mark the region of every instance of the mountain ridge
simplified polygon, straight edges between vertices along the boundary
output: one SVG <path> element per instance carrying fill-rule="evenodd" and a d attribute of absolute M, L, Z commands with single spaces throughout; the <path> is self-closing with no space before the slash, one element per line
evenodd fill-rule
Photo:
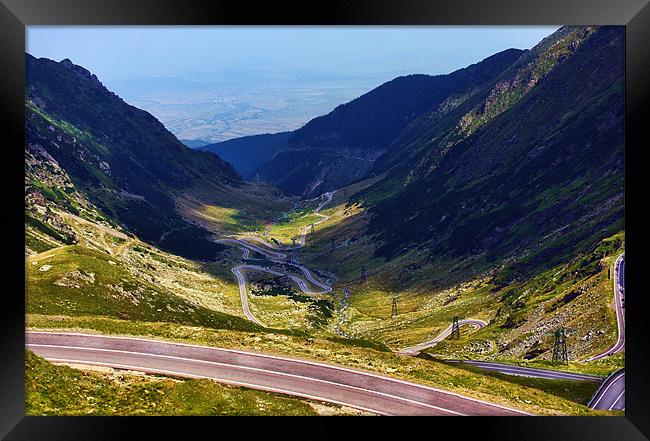
<path fill-rule="evenodd" d="M 102 213 L 95 215 L 115 221 L 144 240 L 192 258 L 209 259 L 223 247 L 208 238 L 210 232 L 187 221 L 176 209 L 174 196 L 197 187 L 221 189 L 235 188 L 242 185 L 240 175 L 227 163 L 214 154 L 190 149 L 183 144 L 149 113 L 131 106 L 105 87 L 94 74 L 66 59 L 59 62 L 43 58 L 39 59 L 26 54 L 26 105 L 27 151 L 45 151 L 47 156 L 36 154 L 32 158 L 42 158 L 41 172 L 34 166 L 27 182 L 26 193 L 41 193 L 52 202 L 72 207 L 76 204 L 66 193 L 43 184 L 42 177 L 55 165 L 66 171 L 70 186 L 94 207 L 93 212 Z"/>
<path fill-rule="evenodd" d="M 285 146 L 293 132 L 287 131 L 288 132 L 269 133 L 254 135 L 240 137 L 216 143 L 211 143 L 198 147 L 199 150 L 211 152 L 218 155 L 221 158 L 229 163 L 241 174 L 244 179 L 250 180 L 255 177 L 257 169 L 274 156 L 276 152 Z"/>
<path fill-rule="evenodd" d="M 489 82 L 492 77 L 507 67 L 521 55 L 522 51 L 515 49 L 508 49 L 467 67 L 445 75 L 435 75 L 415 74 L 396 78 L 379 86 L 356 99 L 341 105 L 328 114 L 313 119 L 292 134 L 285 148 L 279 151 L 256 171 L 260 176 L 287 192 L 311 196 L 343 186 L 363 177 L 371 168 L 374 162 L 390 148 L 390 141 L 407 125 L 433 106 L 438 105 L 453 94 L 467 94 L 479 83 Z"/>

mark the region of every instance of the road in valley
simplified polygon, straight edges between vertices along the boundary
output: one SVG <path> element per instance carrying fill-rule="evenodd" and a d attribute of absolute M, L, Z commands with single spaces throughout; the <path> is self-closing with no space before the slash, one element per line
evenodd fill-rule
<path fill-rule="evenodd" d="M 536 378 L 555 379 L 583 381 L 589 381 L 599 383 L 603 382 L 603 377 L 592 375 L 567 372 L 547 369 L 526 367 L 494 362 L 489 362 L 474 360 L 445 360 L 448 362 L 469 364 L 483 369 L 490 370 L 506 374 L 518 376 L 523 376 Z"/>
<path fill-rule="evenodd" d="M 530 415 L 525 412 L 427 386 L 346 367 L 278 356 L 195 345 L 191 345 L 137 338 L 50 332 L 26 332 L 26 348 L 54 363 L 107 366 L 119 369 L 134 370 L 190 378 L 208 378 L 222 383 L 330 402 L 384 415 L 437 415 L 448 416 L 481 415 L 507 416 Z"/>
<path fill-rule="evenodd" d="M 427 341 L 417 345 L 399 350 L 398 353 L 405 355 L 417 355 L 425 349 L 432 347 L 436 345 L 446 338 L 452 333 L 453 325 L 450 325 L 433 339 Z M 458 320 L 459 327 L 460 326 L 468 325 L 479 329 L 487 325 L 486 321 L 475 319 Z"/>
<path fill-rule="evenodd" d="M 483 369 L 496 371 L 505 374 L 540 378 L 600 382 L 604 379 L 598 376 L 545 369 L 511 365 L 503 363 L 489 362 L 477 360 L 447 360 L 451 362 L 463 362 Z M 615 297 L 614 304 L 617 316 L 618 332 L 617 342 L 605 352 L 589 358 L 585 361 L 596 360 L 611 355 L 624 349 L 625 334 L 624 319 L 624 253 L 617 258 L 614 268 L 614 285 Z M 313 278 L 309 270 L 299 265 L 290 263 L 301 270 L 306 279 L 315 285 L 321 287 L 324 291 L 314 291 L 308 288 L 304 280 L 289 274 L 254 265 L 243 265 L 233 268 L 233 272 L 237 275 L 245 313 L 249 319 L 259 323 L 249 312 L 246 297 L 245 279 L 239 270 L 248 269 L 262 271 L 277 275 L 287 275 L 295 281 L 303 292 L 310 294 L 319 294 L 332 291 L 330 287 Z M 607 379 L 590 402 L 590 408 L 594 402 L 598 409 L 624 409 L 624 371 L 617 371 L 614 380 Z M 265 249 L 243 241 L 237 245 L 244 245 L 243 251 L 245 260 L 249 257 L 247 248 L 260 253 L 272 260 L 286 258 L 285 254 L 277 252 L 293 250 L 304 246 L 307 227 L 302 227 L 300 243 L 294 247 L 278 247 L 261 239 L 253 238 L 264 245 Z M 434 346 L 452 334 L 452 324 L 434 338 L 418 345 L 398 350 L 399 354 L 417 356 L 421 351 Z M 459 320 L 459 326 L 470 326 L 479 329 L 487 325 L 485 321 L 474 319 Z M 327 199 L 319 205 L 315 212 L 321 209 L 327 202 L 331 201 L 332 194 L 324 195 Z"/>
<path fill-rule="evenodd" d="M 505 374 L 538 378 L 572 380 L 603 382 L 600 387 L 589 402 L 588 406 L 594 409 L 617 410 L 625 410 L 625 370 L 621 369 L 613 373 L 603 381 L 603 378 L 598 376 L 511 365 L 503 363 L 489 362 L 477 360 L 447 360 L 448 362 L 469 364 L 483 369 L 496 371 Z M 596 360 L 612 355 L 624 349 L 625 339 L 624 300 L 624 253 L 617 258 L 614 267 L 614 306 L 617 318 L 618 337 L 616 342 L 607 350 L 599 354 L 586 359 L 585 362 Z M 418 356 L 422 350 L 435 346 L 451 334 L 452 327 L 451 325 L 433 339 L 415 346 L 403 349 L 397 352 L 404 355 Z M 487 324 L 479 320 L 470 319 L 459 321 L 459 325 L 469 324 L 479 329 Z"/>
<path fill-rule="evenodd" d="M 614 307 L 616 312 L 618 337 L 616 342 L 608 349 L 601 353 L 586 359 L 585 362 L 598 360 L 624 350 L 625 346 L 625 320 L 624 313 L 625 291 L 624 268 L 624 252 L 616 259 L 614 267 Z M 589 408 L 612 410 L 625 410 L 625 369 L 620 369 L 609 376 L 603 383 L 589 403 Z"/>
<path fill-rule="evenodd" d="M 328 293 L 332 291 L 331 287 L 314 277 L 309 269 L 297 263 L 284 261 L 288 255 L 277 251 L 292 251 L 304 246 L 307 233 L 309 226 L 304 226 L 299 229 L 301 236 L 299 243 L 295 246 L 278 247 L 262 239 L 255 237 L 251 237 L 236 239 L 221 239 L 216 242 L 235 245 L 242 250 L 242 260 L 259 260 L 250 258 L 250 250 L 258 253 L 274 263 L 280 265 L 288 265 L 299 269 L 305 279 L 283 271 L 279 268 L 273 269 L 263 265 L 245 264 L 234 266 L 231 270 L 237 279 L 239 288 L 242 307 L 245 316 L 251 321 L 262 326 L 266 326 L 251 313 L 248 302 L 248 295 L 244 270 L 258 271 L 280 276 L 287 276 L 292 279 L 304 294 L 315 295 Z M 328 192 L 320 196 L 323 200 L 313 212 L 323 218 L 318 222 L 313 224 L 316 225 L 330 218 L 318 212 L 332 200 L 333 192 Z M 316 291 L 309 288 L 306 280 L 322 290 Z M 262 243 L 263 247 L 250 243 L 250 239 Z"/>
<path fill-rule="evenodd" d="M 495 371 L 506 374 L 538 378 L 554 379 L 577 380 L 597 382 L 601 382 L 604 378 L 597 376 L 550 370 L 549 369 L 533 368 L 494 362 L 488 362 L 477 360 L 444 360 L 451 363 L 463 363 L 473 365 L 482 369 Z M 418 345 L 399 350 L 398 353 L 403 355 L 418 356 L 425 349 L 433 347 L 452 334 L 453 325 L 450 325 L 434 338 Z M 484 327 L 488 324 L 484 321 L 476 319 L 467 319 L 465 320 L 459 320 L 459 326 L 467 325 L 479 329 Z"/>
<path fill-rule="evenodd" d="M 242 239 L 220 239 L 215 242 L 226 244 L 234 245 L 240 248 L 240 249 L 245 248 L 263 255 L 267 258 L 273 260 L 280 260 L 286 258 L 287 256 L 286 254 L 268 250 L 241 240 Z M 248 254 L 246 254 L 244 258 L 248 258 Z"/>
<path fill-rule="evenodd" d="M 224 349 L 133 338 L 62 333 L 28 332 L 26 346 L 34 352 L 55 363 L 96 365 L 192 378 L 209 378 L 219 382 L 331 402 L 385 415 L 524 415 L 524 412 L 426 386 L 345 367 L 277 356 Z M 298 245 L 279 247 L 257 238 L 227 239 L 219 241 L 238 246 L 242 251 L 243 260 L 252 261 L 251 251 L 260 254 L 275 264 L 292 266 L 300 270 L 304 279 L 279 268 L 245 263 L 231 268 L 238 281 L 243 311 L 248 320 L 264 326 L 250 311 L 247 296 L 245 271 L 259 271 L 291 278 L 305 294 L 323 294 L 332 291 L 331 287 L 314 277 L 310 270 L 296 263 L 285 262 L 287 255 L 279 251 L 291 251 L 303 247 L 309 226 L 300 228 L 301 239 Z M 541 378 L 598 381 L 603 378 L 588 375 L 473 360 L 447 360 L 452 363 L 460 362 L 507 374 Z M 606 378 L 588 405 L 595 409 L 624 410 L 625 377 L 623 369 Z M 624 349 L 624 255 L 620 255 L 615 264 L 615 305 L 618 323 L 618 340 L 610 349 L 587 360 L 596 360 Z M 400 350 L 400 354 L 416 356 L 423 350 L 434 346 L 452 333 L 451 325 L 434 338 L 418 345 Z M 469 319 L 459 321 L 460 326 L 466 325 L 481 328 L 487 325 L 483 320 Z M 331 201 L 333 193 L 329 193 L 313 212 L 317 213 L 327 203 Z M 319 287 L 320 291 L 312 289 L 307 282 Z M 261 242 L 261 247 L 249 241 Z"/>
<path fill-rule="evenodd" d="M 251 321 L 261 326 L 265 326 L 262 322 L 257 319 L 251 312 L 249 308 L 245 279 L 244 275 L 241 272 L 238 267 L 231 268 L 231 270 L 235 275 L 237 279 L 240 293 L 240 298 L 242 306 L 243 311 L 246 317 Z"/>

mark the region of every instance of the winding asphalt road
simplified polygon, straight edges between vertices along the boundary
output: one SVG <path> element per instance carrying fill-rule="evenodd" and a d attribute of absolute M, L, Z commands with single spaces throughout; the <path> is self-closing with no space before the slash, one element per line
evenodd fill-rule
<path fill-rule="evenodd" d="M 587 406 L 594 409 L 613 410 L 625 410 L 625 373 L 624 368 L 611 374 L 601 385 L 589 402 Z"/>
<path fill-rule="evenodd" d="M 451 325 L 434 338 L 418 345 L 402 349 L 398 353 L 405 355 L 418 355 L 423 350 L 432 347 L 436 345 L 449 336 L 452 332 L 453 325 Z M 475 319 L 458 320 L 459 326 L 469 325 L 479 329 L 487 325 L 486 321 Z"/>
<path fill-rule="evenodd" d="M 588 404 L 589 408 L 611 410 L 625 410 L 625 370 L 621 369 L 613 373 L 603 381 L 602 377 L 591 375 L 509 365 L 508 364 L 473 360 L 447 360 L 448 362 L 469 364 L 483 369 L 496 371 L 505 374 L 541 378 L 603 382 Z M 585 362 L 596 360 L 612 355 L 624 349 L 625 339 L 624 300 L 624 253 L 617 258 L 614 267 L 614 305 L 617 317 L 618 339 L 611 347 L 604 352 L 586 359 Z M 419 355 L 422 350 L 434 346 L 451 334 L 452 327 L 451 325 L 433 339 L 416 346 L 405 348 L 399 351 L 400 354 L 415 356 Z M 470 319 L 459 321 L 459 325 L 469 324 L 479 328 L 485 327 L 486 323 L 479 320 Z"/>
<path fill-rule="evenodd" d="M 616 312 L 618 335 L 617 341 L 609 348 L 603 352 L 594 356 L 588 358 L 584 361 L 587 362 L 597 360 L 614 354 L 623 350 L 625 346 L 625 328 L 624 305 L 624 254 L 621 254 L 617 259 L 614 266 L 614 307 Z"/>
<path fill-rule="evenodd" d="M 625 346 L 625 329 L 624 306 L 625 293 L 624 268 L 624 254 L 621 254 L 617 259 L 614 266 L 614 306 L 616 311 L 618 335 L 617 341 L 608 349 L 604 352 L 586 359 L 585 362 L 597 360 L 614 354 L 623 350 Z M 605 380 L 589 402 L 588 406 L 595 409 L 616 410 L 625 410 L 625 372 L 624 368 L 613 373 Z"/>
<path fill-rule="evenodd" d="M 53 362 L 72 364 L 89 364 L 193 378 L 210 378 L 219 382 L 331 402 L 385 415 L 526 415 L 524 412 L 421 385 L 344 367 L 282 357 L 232 350 L 141 339 L 64 333 L 27 332 L 26 347 Z M 244 313 L 250 320 L 263 326 L 250 312 L 248 307 L 245 277 L 240 270 L 247 269 L 291 277 L 306 294 L 318 294 L 332 291 L 330 287 L 312 277 L 309 270 L 297 264 L 290 264 L 297 267 L 310 282 L 324 289 L 320 292 L 310 290 L 304 280 L 296 276 L 256 265 L 241 265 L 231 268 L 238 280 Z M 472 360 L 448 360 L 452 362 L 461 362 L 508 374 L 542 378 L 599 381 L 600 377 Z M 604 381 L 589 403 L 589 407 L 596 409 L 624 410 L 625 378 L 623 369 L 614 373 Z M 624 278 L 624 255 L 620 255 L 615 264 L 615 305 L 618 322 L 618 340 L 609 350 L 587 360 L 596 360 L 624 349 L 624 316 L 623 312 Z M 242 240 L 225 239 L 220 242 L 232 243 L 242 247 L 243 258 L 249 260 L 250 250 L 255 251 L 272 260 L 286 258 L 285 254 L 262 248 Z M 417 355 L 423 350 L 434 346 L 452 333 L 451 325 L 432 340 L 401 350 L 400 354 Z M 299 248 L 304 245 L 308 227 L 303 227 L 300 244 L 295 247 L 279 248 L 259 239 L 266 247 L 284 251 Z M 487 324 L 481 320 L 470 319 L 460 321 L 459 325 L 469 325 L 480 329 Z M 328 199 L 319 205 L 316 212 L 332 199 L 329 193 Z"/>
<path fill-rule="evenodd" d="M 239 267 L 235 267 L 230 270 L 235 274 L 236 278 L 237 277 L 240 294 L 240 298 L 242 306 L 243 311 L 246 317 L 251 321 L 261 326 L 265 326 L 262 322 L 257 319 L 251 312 L 249 308 L 248 299 L 246 288 L 246 284 L 244 275 L 240 272 Z"/>
<path fill-rule="evenodd" d="M 384 415 L 435 415 L 452 416 L 475 415 L 510 416 L 529 415 L 525 412 L 434 388 L 347 367 L 277 356 L 203 346 L 181 344 L 147 339 L 66 333 L 26 332 L 26 347 L 54 363 L 95 365 L 191 378 L 208 378 L 223 383 L 330 402 Z"/>
<path fill-rule="evenodd" d="M 454 363 L 462 363 L 472 365 L 484 369 L 511 375 L 537 378 L 569 380 L 588 381 L 599 383 L 603 382 L 603 377 L 592 375 L 558 371 L 548 369 L 524 367 L 493 362 L 488 362 L 473 360 L 445 360 Z"/>
<path fill-rule="evenodd" d="M 296 263 L 283 261 L 288 255 L 274 250 L 291 251 L 303 247 L 309 226 L 303 226 L 299 231 L 301 235 L 299 244 L 295 246 L 278 247 L 259 238 L 254 237 L 235 239 L 221 239 L 216 242 L 235 245 L 242 249 L 242 260 L 256 260 L 249 257 L 251 251 L 257 252 L 273 262 L 279 264 L 292 266 L 299 269 L 307 281 L 320 288 L 320 291 L 315 291 L 309 288 L 307 282 L 303 279 L 294 275 L 276 270 L 263 266 L 251 264 L 244 264 L 235 266 L 231 270 L 236 276 L 238 283 L 242 308 L 245 316 L 251 321 L 261 326 L 266 326 L 251 313 L 248 302 L 248 295 L 246 285 L 246 279 L 243 270 L 250 270 L 264 272 L 271 274 L 290 277 L 304 293 L 311 295 L 325 294 L 332 291 L 331 287 L 315 278 L 309 269 Z M 326 221 L 329 217 L 318 212 L 332 200 L 333 192 L 327 192 L 319 197 L 324 200 L 317 206 L 313 213 L 323 217 L 321 221 L 314 223 L 314 225 Z M 254 240 L 262 243 L 265 248 L 252 244 L 247 240 Z"/>
<path fill-rule="evenodd" d="M 490 370 L 511 375 L 539 378 L 590 381 L 599 383 L 603 381 L 603 377 L 537 368 L 526 367 L 494 362 L 488 362 L 476 360 L 444 360 L 451 363 L 462 363 L 476 366 L 482 369 Z M 435 346 L 450 335 L 452 331 L 452 324 L 433 339 L 417 345 L 399 350 L 398 353 L 404 355 L 417 356 L 425 349 Z M 474 319 L 459 320 L 459 326 L 468 325 L 479 329 L 487 325 L 485 321 Z"/>

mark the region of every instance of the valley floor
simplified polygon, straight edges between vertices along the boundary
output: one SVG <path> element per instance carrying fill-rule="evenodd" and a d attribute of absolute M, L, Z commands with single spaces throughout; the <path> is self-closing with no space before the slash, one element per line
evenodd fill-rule
<path fill-rule="evenodd" d="M 362 232 L 366 221 L 363 207 L 348 203 L 348 197 L 364 185 L 339 190 L 327 198 L 292 202 L 293 209 L 253 223 L 237 223 L 228 219 L 234 212 L 213 207 L 208 211 L 194 207 L 194 213 L 209 213 L 200 220 L 222 238 L 245 241 L 225 246 L 212 262 L 191 261 L 157 249 L 110 226 L 62 213 L 62 219 L 79 240 L 69 245 L 43 241 L 38 229 L 28 231 L 35 249 L 27 257 L 27 329 L 139 336 L 312 359 L 371 371 L 427 385 L 536 414 L 563 415 L 592 415 L 617 413 L 589 409 L 586 405 L 597 388 L 598 382 L 519 377 L 446 361 L 452 359 L 476 359 L 605 376 L 624 365 L 621 353 L 587 363 L 578 361 L 605 349 L 616 339 L 616 314 L 610 306 L 613 296 L 608 272 L 623 249 L 623 233 L 613 235 L 591 254 L 525 280 L 503 286 L 496 285 L 492 271 L 430 290 L 427 286 L 436 275 L 457 270 L 448 262 L 428 262 L 415 250 L 387 264 L 372 256 L 374 244 Z M 91 371 L 54 366 L 28 353 L 28 414 L 131 414 L 137 409 L 146 414 L 357 414 L 361 412 L 332 405 L 216 384 L 209 381 Z M 398 350 L 433 339 L 450 325 L 453 317 L 470 318 L 486 324 L 478 328 L 461 327 L 460 339 L 442 338 L 418 357 L 397 354 Z M 552 332 L 559 324 L 572 328 L 574 337 L 568 342 L 570 364 L 557 366 L 549 361 Z M 244 295 L 231 269 L 245 262 L 272 269 L 284 276 L 249 269 L 244 272 Z M 242 307 L 242 294 L 252 313 L 264 326 L 249 320 Z M 80 391 L 88 396 L 89 403 L 78 403 L 70 398 Z M 288 261 L 292 256 L 310 275 Z M 89 394 L 92 383 L 101 394 Z M 188 392 L 204 398 L 194 401 Z M 514 291 L 520 297 L 510 301 Z"/>

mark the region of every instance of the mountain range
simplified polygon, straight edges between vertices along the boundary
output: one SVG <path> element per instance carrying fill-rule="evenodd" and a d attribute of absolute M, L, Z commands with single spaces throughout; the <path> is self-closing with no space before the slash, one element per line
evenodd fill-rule
<path fill-rule="evenodd" d="M 216 143 L 212 143 L 197 147 L 200 150 L 208 151 L 214 153 L 229 163 L 241 174 L 244 179 L 254 179 L 258 174 L 257 170 L 270 159 L 280 150 L 285 147 L 292 132 L 279 132 L 281 133 L 255 135 L 242 137 Z"/>
<path fill-rule="evenodd" d="M 189 149 L 150 114 L 132 106 L 104 87 L 96 76 L 67 59 L 59 62 L 27 55 L 25 182 L 26 252 L 36 260 L 54 248 L 69 261 L 83 262 L 84 246 L 102 242 L 111 252 L 93 254 L 107 274 L 117 270 L 106 260 L 118 260 L 122 273 L 147 273 L 147 290 L 164 289 L 169 298 L 182 291 L 184 317 L 161 307 L 140 313 L 150 321 L 182 321 L 196 327 L 225 320 L 244 332 L 257 327 L 242 317 L 239 290 L 230 268 L 241 263 L 242 253 L 213 239 L 245 235 L 292 241 L 299 228 L 312 227 L 299 256 L 300 262 L 322 271 L 318 275 L 337 284 L 328 301 L 348 289 L 351 312 L 345 325 L 357 335 L 387 344 L 424 339 L 435 326 L 448 326 L 452 316 L 472 313 L 487 321 L 483 339 L 500 342 L 494 352 L 533 358 L 549 352 L 540 335 L 563 320 L 591 333 L 591 323 L 613 330 L 608 310 L 606 258 L 622 251 L 624 230 L 624 28 L 604 26 L 564 26 L 529 50 L 508 49 L 458 71 L 438 76 L 415 74 L 396 78 L 290 132 L 251 136 Z M 60 288 L 74 271 L 60 264 L 61 279 L 45 280 L 51 269 L 31 268 L 34 280 L 44 280 L 42 294 L 52 315 L 82 312 L 57 302 Z M 393 293 L 400 293 L 404 321 L 383 312 Z M 287 299 L 276 321 L 284 326 L 302 311 Z M 260 313 L 284 294 L 253 295 Z M 605 339 L 575 343 L 577 353 L 593 353 Z M 262 292 L 275 292 L 278 286 L 251 278 Z M 111 305 L 113 316 L 134 315 L 127 307 Z M 94 299 L 75 300 L 96 312 Z M 326 206 L 313 198 L 332 191 Z M 158 275 L 165 270 L 172 273 L 163 287 Z M 200 297 L 200 320 L 191 318 Z M 93 224 L 93 234 L 83 232 L 82 225 Z M 114 256 L 130 245 L 122 261 Z M 334 326 L 330 312 L 321 322 Z M 109 281 L 114 288 L 124 277 Z M 326 215 L 312 213 L 318 205 Z"/>
<path fill-rule="evenodd" d="M 222 246 L 208 239 L 209 232 L 183 219 L 176 207 L 175 197 L 191 189 L 222 193 L 243 185 L 241 178 L 232 166 L 215 155 L 186 147 L 152 115 L 128 104 L 104 87 L 94 74 L 66 59 L 58 63 L 44 58 L 38 59 L 26 54 L 26 154 L 31 160 L 26 169 L 26 201 L 37 199 L 49 200 L 73 214 L 118 225 L 142 239 L 187 257 L 210 260 Z M 32 209 L 27 218 L 39 223 L 39 213 Z M 58 170 L 63 181 L 52 181 L 52 170 Z M 41 216 L 56 218 L 56 213 L 46 212 Z"/>
<path fill-rule="evenodd" d="M 415 247 L 423 249 L 436 258 L 482 255 L 488 263 L 532 252 L 528 258 L 534 268 L 539 263 L 551 265 L 623 228 L 623 131 L 624 35 L 618 27 L 564 26 L 529 50 L 509 49 L 445 76 L 411 75 L 392 80 L 289 133 L 286 142 L 257 155 L 254 136 L 228 142 L 235 146 L 239 142 L 254 159 L 264 163 L 248 175 L 265 179 L 289 193 L 310 197 L 371 178 L 373 183 L 349 199 L 351 203 L 361 203 L 369 212 L 368 234 L 374 236 L 375 256 L 390 259 Z"/>

